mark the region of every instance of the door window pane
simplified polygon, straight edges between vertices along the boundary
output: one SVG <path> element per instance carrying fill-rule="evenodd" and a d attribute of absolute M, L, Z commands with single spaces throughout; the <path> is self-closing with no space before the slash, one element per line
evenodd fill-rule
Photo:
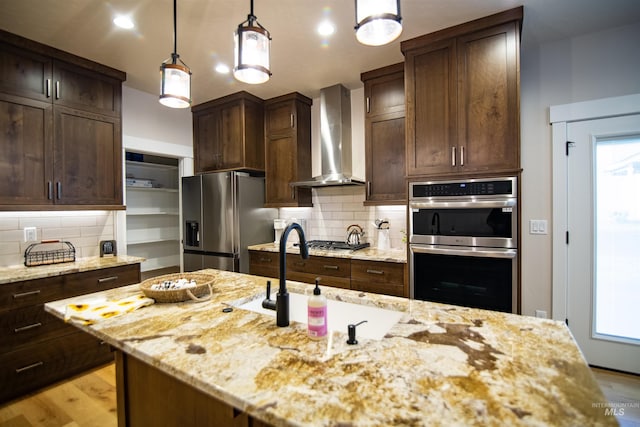
<path fill-rule="evenodd" d="M 640 173 L 640 135 L 635 137 L 600 140 L 596 142 L 595 153 L 595 204 L 596 208 L 595 225 L 595 254 L 594 331 L 596 335 L 606 335 L 640 341 L 640 243 Z"/>

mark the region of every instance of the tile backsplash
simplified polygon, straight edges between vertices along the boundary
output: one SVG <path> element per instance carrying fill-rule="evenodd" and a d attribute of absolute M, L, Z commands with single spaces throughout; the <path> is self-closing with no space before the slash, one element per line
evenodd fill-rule
<path fill-rule="evenodd" d="M 115 211 L 62 211 L 58 212 L 0 212 L 0 267 L 24 264 L 24 252 L 29 245 L 43 240 L 61 240 L 68 241 L 73 244 L 76 250 L 76 258 L 80 258 L 99 255 L 99 241 L 115 239 L 116 231 Z M 24 242 L 24 227 L 36 227 L 36 242 Z"/>
<path fill-rule="evenodd" d="M 389 232 L 391 249 L 405 249 L 407 245 L 403 242 L 406 229 L 406 206 L 364 206 L 365 194 L 365 186 L 339 186 L 331 187 L 313 188 L 312 193 L 313 208 L 281 208 L 278 215 L 283 219 L 302 219 L 306 221 L 305 235 L 308 240 L 334 240 L 345 241 L 347 237 L 347 227 L 352 224 L 359 224 L 365 230 L 364 241 L 369 242 L 371 246 L 376 247 L 378 240 L 378 232 L 374 224 L 376 219 L 387 219 L 390 224 Z M 290 235 L 290 241 L 297 241 L 297 235 L 294 233 Z"/>

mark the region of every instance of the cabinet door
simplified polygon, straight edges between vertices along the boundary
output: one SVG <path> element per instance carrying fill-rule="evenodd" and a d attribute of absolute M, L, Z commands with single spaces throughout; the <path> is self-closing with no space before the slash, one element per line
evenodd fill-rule
<path fill-rule="evenodd" d="M 52 182 L 53 176 L 51 155 L 53 138 L 52 131 L 52 108 L 51 104 L 33 100 L 0 94 L 0 127 L 3 131 L 0 136 L 0 205 L 24 205 L 35 204 L 42 205 L 51 204 L 49 186 Z"/>
<path fill-rule="evenodd" d="M 451 172 L 455 164 L 455 156 L 457 119 L 456 114 L 456 47 L 455 40 L 446 40 L 406 53 L 406 68 L 407 134 L 406 145 L 407 172 L 409 176 L 447 172 Z"/>
<path fill-rule="evenodd" d="M 271 138 L 266 141 L 266 149 L 265 198 L 267 204 L 275 204 L 284 206 L 289 205 L 294 205 L 296 202 L 296 191 L 288 184 L 297 180 L 297 154 L 295 138 L 292 136 L 279 137 Z"/>
<path fill-rule="evenodd" d="M 268 107 L 265 112 L 265 127 L 267 135 L 273 136 L 282 135 L 290 135 L 295 129 L 296 124 L 295 105 L 293 101 L 282 101 L 284 102 L 274 103 Z"/>
<path fill-rule="evenodd" d="M 365 106 L 367 116 L 373 116 L 390 113 L 399 112 L 405 113 L 405 104 L 404 73 L 400 72 L 370 80 L 365 82 Z"/>
<path fill-rule="evenodd" d="M 26 50 L 14 47 L 7 44 L 0 43 L 0 92 L 10 94 L 21 96 L 44 101 L 50 98 L 51 91 L 52 63 L 50 58 L 26 51 Z"/>
<path fill-rule="evenodd" d="M 518 77 L 519 73 L 517 24 L 513 22 L 458 38 L 458 72 L 459 76 L 458 97 L 458 110 L 459 130 L 458 139 L 460 168 L 466 172 L 512 170 L 518 169 L 519 161 L 519 108 Z"/>
<path fill-rule="evenodd" d="M 243 129 L 243 105 L 238 103 L 225 105 L 220 108 L 220 131 L 219 135 L 218 148 L 220 155 L 220 160 L 218 169 L 230 169 L 244 167 L 243 154 L 245 143 L 245 137 Z"/>
<path fill-rule="evenodd" d="M 220 109 L 213 109 L 205 112 L 193 113 L 194 135 L 195 140 L 194 143 L 195 173 L 201 173 L 220 169 L 221 157 L 221 153 L 219 147 L 220 133 Z"/>
<path fill-rule="evenodd" d="M 380 115 L 365 119 L 365 141 L 367 192 L 366 196 L 367 202 L 398 202 L 402 203 L 406 200 L 405 167 L 405 121 L 404 112 Z"/>
<path fill-rule="evenodd" d="M 54 113 L 56 140 L 54 148 L 54 174 L 56 186 L 55 203 L 63 205 L 122 205 L 122 164 L 120 119 L 88 113 L 56 106 Z"/>
<path fill-rule="evenodd" d="M 405 296 L 404 272 L 406 264 L 373 261 L 351 260 L 351 283 L 352 289 L 357 290 L 396 296 Z"/>
<path fill-rule="evenodd" d="M 119 117 L 121 106 L 121 81 L 90 70 L 55 60 L 53 75 L 53 101 L 57 104 L 92 112 Z"/>

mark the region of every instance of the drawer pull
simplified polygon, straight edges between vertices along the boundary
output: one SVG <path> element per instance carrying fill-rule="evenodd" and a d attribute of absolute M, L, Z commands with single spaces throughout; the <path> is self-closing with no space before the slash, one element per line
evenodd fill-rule
<path fill-rule="evenodd" d="M 40 294 L 41 291 L 40 290 L 36 290 L 34 291 L 27 292 L 15 294 L 13 296 L 14 300 L 15 299 L 27 297 L 36 295 Z"/>
<path fill-rule="evenodd" d="M 366 272 L 370 274 L 384 275 L 384 271 L 379 270 L 367 269 Z"/>
<path fill-rule="evenodd" d="M 98 280 L 98 283 L 103 283 L 113 281 L 118 279 L 118 276 L 112 276 L 108 277 L 100 278 Z"/>
<path fill-rule="evenodd" d="M 329 270 L 339 270 L 339 266 L 335 265 L 324 265 L 323 268 Z"/>
<path fill-rule="evenodd" d="M 14 333 L 18 333 L 26 331 L 37 328 L 42 326 L 43 325 L 39 322 L 33 324 L 17 328 L 14 329 Z"/>
<path fill-rule="evenodd" d="M 265 262 L 269 263 L 273 261 L 272 260 L 271 258 L 266 258 L 263 257 L 259 258 L 260 263 L 261 262 Z"/>
<path fill-rule="evenodd" d="M 44 365 L 44 362 L 40 361 L 30 365 L 24 366 L 25 367 L 15 369 L 16 374 L 20 374 L 21 373 L 38 367 Z"/>
<path fill-rule="evenodd" d="M 304 262 L 294 262 L 294 265 L 301 267 L 303 267 L 307 264 Z"/>

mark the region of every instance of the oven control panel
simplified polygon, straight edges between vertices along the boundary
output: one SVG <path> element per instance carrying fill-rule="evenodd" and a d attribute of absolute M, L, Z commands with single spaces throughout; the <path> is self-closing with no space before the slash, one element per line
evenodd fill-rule
<path fill-rule="evenodd" d="M 442 182 L 411 183 L 411 194 L 412 198 L 436 197 L 499 196 L 515 196 L 516 192 L 515 183 L 515 178 L 500 178 L 502 179 L 486 180 L 452 181 Z"/>

